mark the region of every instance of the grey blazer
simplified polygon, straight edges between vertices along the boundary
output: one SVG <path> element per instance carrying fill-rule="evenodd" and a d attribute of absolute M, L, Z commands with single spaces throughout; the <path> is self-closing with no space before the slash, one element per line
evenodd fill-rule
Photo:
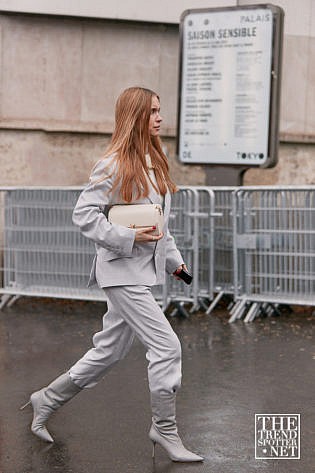
<path fill-rule="evenodd" d="M 107 158 L 98 162 L 94 169 L 89 182 L 80 195 L 73 212 L 73 223 L 79 227 L 84 236 L 94 241 L 96 249 L 96 255 L 93 262 L 88 286 L 98 283 L 99 287 L 105 287 L 121 285 L 150 285 L 163 284 L 165 280 L 165 269 L 170 275 L 184 262 L 180 253 L 176 247 L 174 240 L 168 230 L 168 222 L 170 210 L 170 193 L 165 194 L 164 205 L 164 237 L 156 242 L 143 243 L 135 242 L 135 230 L 118 225 L 109 223 L 107 219 L 108 210 L 112 205 L 124 203 L 119 197 L 119 187 L 113 193 L 111 190 L 115 175 L 110 176 L 114 169 L 113 159 Z M 150 193 L 147 198 L 136 200 L 132 203 L 160 203 L 160 197 L 151 185 Z M 109 176 L 103 180 L 105 167 Z"/>

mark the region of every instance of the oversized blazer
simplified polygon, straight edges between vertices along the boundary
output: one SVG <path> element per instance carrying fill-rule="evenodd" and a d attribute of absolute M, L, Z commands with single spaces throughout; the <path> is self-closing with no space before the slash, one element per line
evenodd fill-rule
<path fill-rule="evenodd" d="M 163 284 L 165 280 L 165 271 L 171 274 L 184 262 L 168 229 L 168 222 L 170 211 L 170 195 L 168 191 L 164 198 L 164 237 L 156 242 L 135 242 L 136 230 L 108 222 L 107 215 L 111 206 L 124 203 L 119 196 L 119 185 L 113 193 L 112 188 L 115 177 L 115 159 L 105 158 L 97 163 L 92 172 L 89 183 L 81 193 L 74 209 L 72 218 L 75 225 L 79 226 L 81 231 L 84 236 L 94 241 L 96 250 L 96 254 L 92 266 L 88 286 L 98 283 L 99 287 L 106 287 L 122 285 L 150 285 Z M 151 184 L 148 197 L 135 200 L 132 204 L 160 203 L 161 199 Z"/>

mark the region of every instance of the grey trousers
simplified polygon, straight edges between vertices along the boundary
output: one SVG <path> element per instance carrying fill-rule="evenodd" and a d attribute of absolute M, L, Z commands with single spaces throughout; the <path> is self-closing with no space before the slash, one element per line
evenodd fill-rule
<path fill-rule="evenodd" d="M 153 393 L 168 393 L 175 392 L 181 385 L 181 347 L 177 336 L 151 293 L 151 288 L 147 286 L 116 286 L 104 288 L 108 302 L 108 310 L 103 319 L 103 329 L 95 334 L 93 338 L 94 348 L 90 349 L 81 359 L 70 368 L 69 373 L 73 382 L 82 388 L 92 387 L 101 379 L 110 368 L 127 354 L 135 336 L 143 343 L 147 350 L 149 390 Z"/>

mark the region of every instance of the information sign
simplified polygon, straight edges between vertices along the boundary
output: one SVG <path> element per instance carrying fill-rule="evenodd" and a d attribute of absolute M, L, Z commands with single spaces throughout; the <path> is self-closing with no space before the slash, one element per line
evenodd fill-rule
<path fill-rule="evenodd" d="M 268 160 L 274 161 L 275 157 L 269 154 L 271 103 L 273 76 L 274 7 L 261 7 L 190 10 L 183 13 L 181 20 L 181 56 L 178 149 L 180 161 L 186 163 L 208 163 L 262 166 L 268 167 Z"/>

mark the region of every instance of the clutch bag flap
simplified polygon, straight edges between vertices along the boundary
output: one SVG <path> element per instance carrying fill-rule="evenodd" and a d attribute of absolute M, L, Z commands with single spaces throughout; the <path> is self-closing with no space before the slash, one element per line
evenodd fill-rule
<path fill-rule="evenodd" d="M 151 235 L 157 235 L 162 232 L 164 221 L 163 211 L 161 205 L 157 204 L 131 204 L 129 205 L 115 205 L 109 210 L 108 217 L 109 222 L 132 228 L 146 228 L 156 226 L 156 230 L 152 231 Z"/>

